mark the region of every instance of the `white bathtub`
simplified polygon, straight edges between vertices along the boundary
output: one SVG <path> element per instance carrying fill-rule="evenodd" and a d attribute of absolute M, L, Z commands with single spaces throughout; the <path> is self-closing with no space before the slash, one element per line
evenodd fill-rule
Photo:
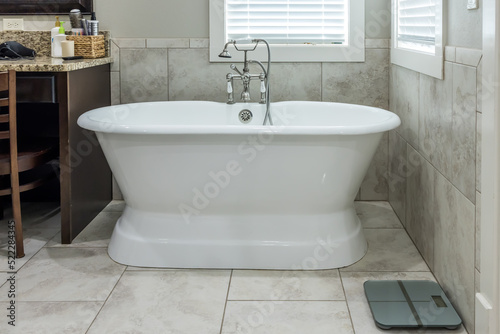
<path fill-rule="evenodd" d="M 368 249 L 361 225 L 354 211 L 353 202 L 383 133 L 398 126 L 401 122 L 396 115 L 385 110 L 355 105 L 320 102 L 281 102 L 271 104 L 274 126 L 261 126 L 266 107 L 258 104 L 242 104 L 230 105 L 213 102 L 186 102 L 141 103 L 107 107 L 89 111 L 78 119 L 80 127 L 95 131 L 126 202 L 126 207 L 113 232 L 108 251 L 112 259 L 123 264 L 147 267 L 287 269 L 323 269 L 347 266 L 362 258 Z M 254 118 L 249 124 L 242 124 L 238 118 L 239 111 L 245 108 L 253 112 Z"/>

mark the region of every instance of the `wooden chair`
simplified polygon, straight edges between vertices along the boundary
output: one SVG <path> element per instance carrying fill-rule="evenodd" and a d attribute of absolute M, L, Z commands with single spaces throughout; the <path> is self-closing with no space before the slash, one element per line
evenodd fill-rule
<path fill-rule="evenodd" d="M 7 72 L 0 72 L 0 117 L 0 161 L 0 176 L 10 175 L 10 181 L 0 185 L 0 196 L 11 195 L 12 201 L 13 217 L 15 224 L 16 257 L 20 258 L 24 256 L 23 230 L 22 227 L 20 194 L 21 192 L 33 189 L 43 184 L 54 175 L 47 177 L 46 175 L 41 177 L 36 173 L 30 175 L 26 183 L 22 177 L 22 173 L 28 171 L 45 164 L 57 156 L 57 147 L 48 141 L 32 139 L 25 143 L 18 139 L 17 132 L 16 105 L 16 73 L 12 69 Z"/>

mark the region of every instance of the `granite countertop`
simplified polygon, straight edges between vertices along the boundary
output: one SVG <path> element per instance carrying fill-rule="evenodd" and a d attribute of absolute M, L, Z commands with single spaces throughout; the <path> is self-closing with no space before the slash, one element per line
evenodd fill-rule
<path fill-rule="evenodd" d="M 96 66 L 108 64 L 112 62 L 109 51 L 109 32 L 105 31 L 100 31 L 105 38 L 105 48 L 107 57 L 94 59 L 85 59 L 66 61 L 60 58 L 54 58 L 50 57 L 50 38 L 51 31 L 0 31 L 0 43 L 4 41 L 16 41 L 27 47 L 37 51 L 37 56 L 32 60 L 0 60 L 0 71 L 12 69 L 21 72 L 64 72 L 78 70 Z"/>
<path fill-rule="evenodd" d="M 101 65 L 112 63 L 112 58 L 108 57 L 93 59 L 83 59 L 66 61 L 60 58 L 54 58 L 46 56 L 37 56 L 32 60 L 23 59 L 19 60 L 0 60 L 0 71 L 4 71 L 12 69 L 21 72 L 64 72 L 78 70 Z"/>

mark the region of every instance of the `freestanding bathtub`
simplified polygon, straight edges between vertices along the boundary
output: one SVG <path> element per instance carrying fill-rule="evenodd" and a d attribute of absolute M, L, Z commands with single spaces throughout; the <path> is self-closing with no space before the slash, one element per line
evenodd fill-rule
<path fill-rule="evenodd" d="M 257 104 L 226 104 L 214 102 L 189 101 L 140 103 L 100 108 L 87 112 L 77 120 L 82 128 L 94 130 L 126 202 L 125 210 L 115 226 L 108 250 L 110 256 L 117 262 L 133 266 L 187 268 L 320 269 L 346 267 L 360 259 L 366 254 L 367 245 L 360 222 L 355 213 L 353 203 L 358 190 L 384 132 L 395 128 L 401 123 L 397 115 L 385 110 L 364 106 L 322 102 L 282 102 L 270 104 L 275 126 L 262 126 L 266 106 Z M 253 113 L 253 119 L 246 125 L 239 120 L 239 111 L 247 109 Z"/>

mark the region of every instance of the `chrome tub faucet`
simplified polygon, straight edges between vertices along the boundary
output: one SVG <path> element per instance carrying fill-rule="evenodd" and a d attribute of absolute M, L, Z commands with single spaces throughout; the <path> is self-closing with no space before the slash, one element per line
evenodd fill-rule
<path fill-rule="evenodd" d="M 236 50 L 244 52 L 244 56 L 243 71 L 240 71 L 235 64 L 231 64 L 230 67 L 235 73 L 229 73 L 226 75 L 227 85 L 227 104 L 235 104 L 234 95 L 234 79 L 243 81 L 243 90 L 241 94 L 241 100 L 244 102 L 250 102 L 250 84 L 251 80 L 256 79 L 260 80 L 260 99 L 259 103 L 266 104 L 266 113 L 264 121 L 264 126 L 269 120 L 269 124 L 273 124 L 270 113 L 270 92 L 269 81 L 271 57 L 270 56 L 270 48 L 267 41 L 260 39 L 255 39 L 251 41 L 254 43 L 253 47 L 243 49 L 238 47 L 236 41 L 231 40 L 226 43 L 223 50 L 219 55 L 219 57 L 226 58 L 230 58 L 232 57 L 227 48 L 231 43 Z M 260 42 L 266 43 L 268 54 L 267 71 L 261 62 L 256 60 L 249 60 L 247 57 L 247 52 L 255 50 Z M 255 63 L 259 65 L 263 71 L 263 73 L 257 74 L 251 74 L 249 68 L 249 63 Z"/>

